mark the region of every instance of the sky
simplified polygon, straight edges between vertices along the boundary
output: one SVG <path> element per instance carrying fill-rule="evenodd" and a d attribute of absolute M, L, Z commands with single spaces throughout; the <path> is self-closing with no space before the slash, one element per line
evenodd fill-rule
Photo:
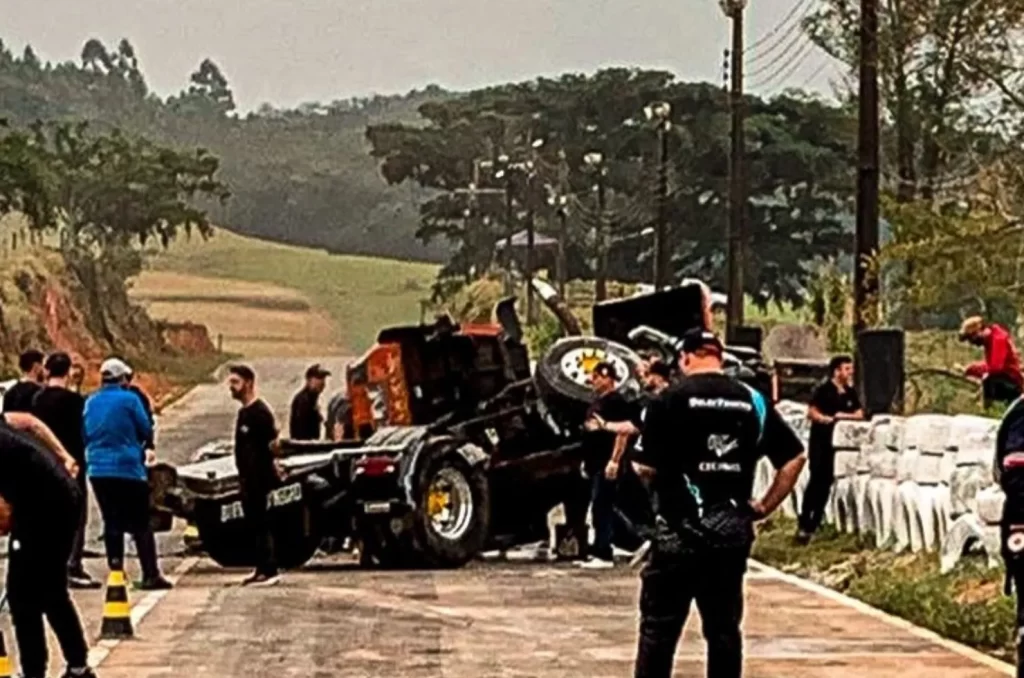
<path fill-rule="evenodd" d="M 366 95 L 402 93 L 431 83 L 458 90 L 570 71 L 587 73 L 606 66 L 663 67 L 684 80 L 722 81 L 723 50 L 729 46 L 729 24 L 715 0 L 102 0 L 0 0 L 0 39 L 19 53 L 28 42 L 43 61 L 77 60 L 84 42 L 95 36 L 112 48 L 124 36 L 133 43 L 150 87 L 162 96 L 180 91 L 203 58 L 211 57 L 228 77 L 241 110 L 252 110 L 265 101 L 280 107 Z M 779 21 L 794 9 L 797 19 L 814 0 L 750 0 L 747 11 L 747 44 L 766 38 L 758 48 L 748 50 L 748 89 L 761 95 L 800 85 L 827 94 L 838 77 L 838 66 Z"/>

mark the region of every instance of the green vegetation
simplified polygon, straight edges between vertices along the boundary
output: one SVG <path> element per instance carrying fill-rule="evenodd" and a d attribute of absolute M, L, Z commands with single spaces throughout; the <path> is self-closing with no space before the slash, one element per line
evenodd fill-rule
<path fill-rule="evenodd" d="M 939 575 L 934 554 L 903 555 L 873 550 L 873 538 L 839 534 L 831 527 L 825 527 L 808 547 L 796 547 L 791 541 L 796 529 L 795 521 L 776 515 L 761 526 L 754 552 L 755 558 L 778 569 L 815 581 L 946 637 L 1009 661 L 1014 654 L 1015 607 L 1012 599 L 1002 595 L 1003 570 L 987 568 L 975 558 L 969 558 L 952 573 Z"/>
<path fill-rule="evenodd" d="M 332 255 L 327 252 L 270 243 L 240 236 L 225 230 L 218 230 L 207 242 L 197 238 L 176 242 L 167 251 L 155 253 L 149 265 L 155 270 L 268 283 L 297 290 L 313 301 L 315 305 L 330 315 L 341 336 L 334 338 L 349 350 L 358 351 L 372 343 L 381 326 L 419 322 L 421 315 L 421 301 L 429 296 L 430 285 L 436 273 L 436 265 L 344 255 Z"/>

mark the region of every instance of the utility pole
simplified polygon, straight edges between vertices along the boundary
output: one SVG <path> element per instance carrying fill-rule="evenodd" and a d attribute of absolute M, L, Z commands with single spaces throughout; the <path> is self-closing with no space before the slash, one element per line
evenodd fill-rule
<path fill-rule="evenodd" d="M 860 56 L 858 162 L 854 291 L 855 308 L 854 327 L 855 339 L 860 331 L 874 324 L 877 319 L 878 279 L 870 269 L 870 259 L 877 251 L 879 244 L 879 122 L 878 83 L 877 0 L 861 0 L 860 25 Z"/>
<path fill-rule="evenodd" d="M 649 104 L 645 109 L 645 117 L 656 122 L 659 144 L 658 207 L 658 218 L 655 231 L 653 266 L 653 283 L 656 290 L 669 286 L 671 277 L 670 264 L 670 251 L 668 241 L 668 209 L 669 205 L 668 184 L 669 141 L 668 133 L 671 129 L 671 106 L 666 101 Z"/>
<path fill-rule="evenodd" d="M 558 181 L 559 185 L 556 200 L 557 215 L 559 220 L 559 227 L 557 243 L 556 278 L 559 295 L 564 299 L 566 292 L 567 277 L 566 242 L 568 235 L 568 222 L 569 167 L 564 149 L 559 151 L 559 176 Z"/>
<path fill-rule="evenodd" d="M 607 221 L 606 191 L 605 182 L 605 170 L 603 161 L 599 164 L 597 178 L 598 223 L 597 246 L 597 264 L 595 274 L 595 295 L 596 301 L 603 301 L 607 299 L 607 278 L 608 244 L 609 227 Z"/>
<path fill-rule="evenodd" d="M 747 0 L 721 0 L 721 7 L 732 23 L 731 76 L 730 88 L 731 146 L 729 169 L 729 213 L 726 232 L 728 293 L 726 338 L 730 338 L 735 330 L 744 324 L 744 273 L 746 236 L 744 222 L 746 203 L 744 168 L 744 111 L 743 88 L 744 28 L 743 16 Z"/>

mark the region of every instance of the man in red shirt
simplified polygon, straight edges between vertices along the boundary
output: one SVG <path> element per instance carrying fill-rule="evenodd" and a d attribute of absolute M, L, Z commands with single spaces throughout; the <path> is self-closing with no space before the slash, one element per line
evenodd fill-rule
<path fill-rule="evenodd" d="M 985 360 L 967 366 L 965 372 L 967 376 L 977 378 L 982 380 L 985 405 L 995 402 L 1009 403 L 1021 396 L 1024 385 L 1018 354 L 1009 331 L 1004 327 L 995 323 L 986 325 L 981 316 L 966 319 L 961 328 L 960 339 L 984 348 Z"/>

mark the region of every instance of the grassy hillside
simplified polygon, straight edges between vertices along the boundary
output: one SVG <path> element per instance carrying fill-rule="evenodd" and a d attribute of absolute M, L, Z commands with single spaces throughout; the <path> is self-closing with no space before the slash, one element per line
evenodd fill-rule
<path fill-rule="evenodd" d="M 326 252 L 271 243 L 241 236 L 225 230 L 218 230 L 212 239 L 204 242 L 197 238 L 174 244 L 169 251 L 156 254 L 148 265 L 151 271 L 267 284 L 297 291 L 330 319 L 338 336 L 325 339 L 325 345 L 340 345 L 349 351 L 358 352 L 370 344 L 382 326 L 419 321 L 421 300 L 427 297 L 436 272 L 436 265 L 345 255 L 331 255 Z M 272 328 L 259 327 L 257 319 L 251 332 L 255 335 Z M 244 314 L 245 308 L 234 311 Z"/>

